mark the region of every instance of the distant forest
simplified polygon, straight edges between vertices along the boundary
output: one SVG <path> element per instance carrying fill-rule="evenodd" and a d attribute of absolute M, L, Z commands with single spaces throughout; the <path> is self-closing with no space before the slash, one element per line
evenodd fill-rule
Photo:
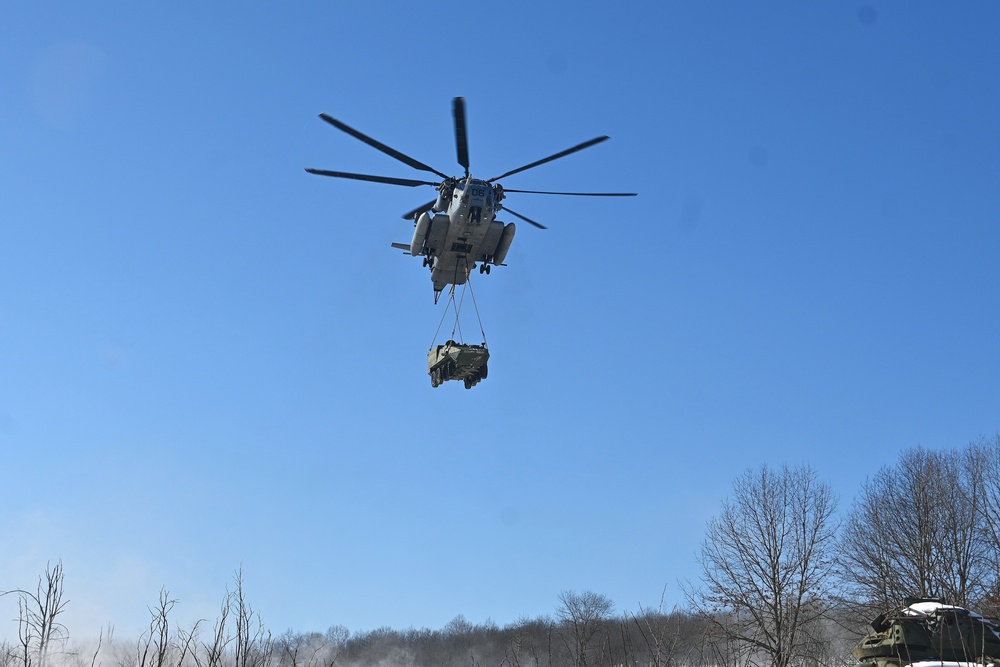
<path fill-rule="evenodd" d="M 62 563 L 47 567 L 34 588 L 0 591 L 18 599 L 17 640 L 0 643 L 0 667 L 332 667 L 336 666 L 465 667 L 836 667 L 856 665 L 851 648 L 871 629 L 867 624 L 878 614 L 899 607 L 907 596 L 936 599 L 973 610 L 989 618 L 1000 618 L 1000 435 L 953 450 L 909 449 L 863 484 L 851 506 L 842 513 L 830 486 L 809 466 L 752 468 L 734 481 L 731 492 L 708 524 L 698 558 L 701 580 L 685 589 L 684 607 L 616 611 L 609 597 L 592 591 L 565 591 L 557 597 L 552 615 L 506 625 L 472 624 L 459 615 L 440 630 L 382 628 L 353 634 L 340 625 L 324 632 L 271 634 L 248 602 L 239 570 L 214 622 L 179 628 L 171 616 L 175 603 L 165 589 L 150 609 L 149 629 L 136 639 L 102 636 L 93 642 L 77 643 L 59 620 L 65 609 Z"/>

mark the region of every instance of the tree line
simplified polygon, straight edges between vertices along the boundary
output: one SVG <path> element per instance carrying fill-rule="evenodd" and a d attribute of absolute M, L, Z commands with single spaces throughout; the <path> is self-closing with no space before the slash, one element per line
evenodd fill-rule
<path fill-rule="evenodd" d="M 683 585 L 685 604 L 671 609 L 640 609 L 617 614 L 609 597 L 592 591 L 564 591 L 557 599 L 554 614 L 501 626 L 492 623 L 472 624 L 459 615 L 440 630 L 382 628 L 353 634 L 340 625 L 323 632 L 293 632 L 273 636 L 247 601 L 241 571 L 227 589 L 216 620 L 179 628 L 170 615 L 176 603 L 165 589 L 150 610 L 149 628 L 136 640 L 119 640 L 110 628 L 90 647 L 73 645 L 59 618 L 65 609 L 62 563 L 47 567 L 34 590 L 16 589 L 0 592 L 18 598 L 17 640 L 0 643 L 0 667 L 322 667 L 374 665 L 456 667 L 671 667 L 835 667 L 855 665 L 850 649 L 869 629 L 866 624 L 878 614 L 898 607 L 906 596 L 933 598 L 972 609 L 990 618 L 1000 618 L 1000 435 L 949 451 L 911 448 L 867 480 L 846 512 L 841 513 L 833 489 L 810 466 L 761 466 L 738 477 L 718 513 L 708 522 L 698 558 L 700 581 Z"/>

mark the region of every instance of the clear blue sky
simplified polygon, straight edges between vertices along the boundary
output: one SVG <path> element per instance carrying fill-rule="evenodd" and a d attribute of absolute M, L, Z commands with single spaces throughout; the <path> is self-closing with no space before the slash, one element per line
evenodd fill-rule
<path fill-rule="evenodd" d="M 213 617 L 235 570 L 242 566 L 249 600 L 273 631 L 442 626 L 455 616 L 503 624 L 553 612 L 559 591 L 590 589 L 610 596 L 620 610 L 681 599 L 678 580 L 697 578 L 696 554 L 704 527 L 737 476 L 749 466 L 809 463 L 840 492 L 845 509 L 862 481 L 908 446 L 953 447 L 1000 430 L 1000 113 L 1000 4 L 993 2 L 506 2 L 81 3 L 11 1 L 0 10 L 0 589 L 32 586 L 48 561 L 64 561 L 70 634 L 92 634 L 112 622 L 120 637 L 141 629 L 161 587 L 178 599 L 181 618 Z M 315 177 L 305 167 L 426 178 L 317 119 L 323 111 L 446 173 L 457 173 L 450 103 L 466 97 L 473 173 L 486 178 L 605 133 L 613 140 L 505 180 L 512 189 L 637 191 L 633 200 L 511 195 L 506 203 L 550 228 L 521 225 L 507 265 L 473 282 L 492 355 L 489 378 L 469 392 L 456 382 L 432 390 L 424 357 L 442 313 L 420 262 L 388 247 L 413 233 L 399 215 L 428 199 L 433 191 Z"/>

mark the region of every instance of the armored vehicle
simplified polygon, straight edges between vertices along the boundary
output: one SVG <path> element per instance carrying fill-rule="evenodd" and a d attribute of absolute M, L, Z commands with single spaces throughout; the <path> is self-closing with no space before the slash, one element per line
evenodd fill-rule
<path fill-rule="evenodd" d="M 488 373 L 487 362 L 489 358 L 489 352 L 485 344 L 479 345 L 468 345 L 449 340 L 443 345 L 438 345 L 431 348 L 428 353 L 428 372 L 431 378 L 432 387 L 436 387 L 448 380 L 463 380 L 466 389 L 470 389 L 481 380 L 486 378 Z"/>
<path fill-rule="evenodd" d="M 904 606 L 878 616 L 871 623 L 874 632 L 870 633 L 855 647 L 853 653 L 859 662 L 858 667 L 901 667 L 911 665 L 953 665 L 957 663 L 1000 667 L 1000 625 L 964 608 L 945 604 L 940 599 L 906 598 Z"/>

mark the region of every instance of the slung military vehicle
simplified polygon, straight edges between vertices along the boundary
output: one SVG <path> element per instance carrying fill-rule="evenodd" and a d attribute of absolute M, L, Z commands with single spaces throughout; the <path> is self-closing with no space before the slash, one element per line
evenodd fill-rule
<path fill-rule="evenodd" d="M 449 380 L 463 380 L 466 389 L 470 389 L 488 376 L 488 368 L 489 352 L 485 344 L 475 345 L 459 343 L 453 340 L 449 340 L 445 344 L 432 347 L 428 353 L 428 373 L 431 378 L 432 387 L 436 387 Z"/>

